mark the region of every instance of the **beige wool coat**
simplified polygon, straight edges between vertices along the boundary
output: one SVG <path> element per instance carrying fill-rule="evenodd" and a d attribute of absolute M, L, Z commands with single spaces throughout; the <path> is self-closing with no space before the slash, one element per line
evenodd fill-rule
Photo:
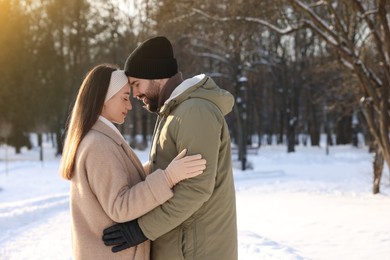
<path fill-rule="evenodd" d="M 150 252 L 150 242 L 147 241 L 135 247 L 130 248 L 117 253 L 111 253 L 111 247 L 105 246 L 102 240 L 102 233 L 104 229 L 118 222 L 125 222 L 138 218 L 170 198 L 174 195 L 160 169 L 153 174 L 146 175 L 142 165 L 138 158 L 122 137 L 102 121 L 98 120 L 82 141 L 78 149 L 76 158 L 75 173 L 71 181 L 71 192 L 70 197 L 73 256 L 74 260 L 106 260 L 110 259 L 143 260 L 148 260 Z"/>

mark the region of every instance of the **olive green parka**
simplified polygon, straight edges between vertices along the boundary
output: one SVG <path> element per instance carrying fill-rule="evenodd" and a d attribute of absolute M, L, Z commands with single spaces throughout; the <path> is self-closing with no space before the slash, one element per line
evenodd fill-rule
<path fill-rule="evenodd" d="M 152 240 L 151 260 L 177 260 L 181 259 L 202 260 L 234 260 L 238 259 L 235 191 L 232 170 L 232 162 L 229 131 L 224 116 L 231 112 L 234 102 L 234 98 L 229 92 L 218 87 L 211 78 L 202 74 L 183 81 L 173 92 L 170 97 L 161 108 L 153 137 L 150 156 L 151 170 L 159 169 L 165 169 L 174 157 L 184 149 L 188 149 L 187 154 L 201 154 L 207 161 L 206 169 L 202 175 L 181 182 L 174 187 L 174 197 L 140 218 L 138 222 L 145 235 Z"/>

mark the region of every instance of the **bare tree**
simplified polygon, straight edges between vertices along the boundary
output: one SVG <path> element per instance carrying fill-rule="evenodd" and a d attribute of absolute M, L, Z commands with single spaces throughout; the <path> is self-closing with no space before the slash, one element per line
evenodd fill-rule
<path fill-rule="evenodd" d="M 377 154 L 382 155 L 390 169 L 390 153 L 389 130 L 390 123 L 389 112 L 390 66 L 390 32 L 388 15 L 390 7 L 390 3 L 385 0 L 370 1 L 348 0 L 344 1 L 328 0 L 316 1 L 282 0 L 277 3 L 285 19 L 275 20 L 261 19 L 255 16 L 228 14 L 222 16 L 208 13 L 201 10 L 194 10 L 199 14 L 216 21 L 225 22 L 231 20 L 259 24 L 283 35 L 292 33 L 298 30 L 309 30 L 321 38 L 329 52 L 337 53 L 339 61 L 355 75 L 359 83 L 355 86 L 361 95 L 362 111 L 371 134 L 378 147 Z M 367 49 L 372 51 L 374 63 L 379 65 L 373 66 L 368 62 L 364 53 Z M 375 167 L 379 167 L 381 159 L 377 159 L 379 163 L 374 163 Z M 379 192 L 379 181 L 374 181 L 378 186 L 375 190 Z"/>
<path fill-rule="evenodd" d="M 389 128 L 390 124 L 389 111 L 390 70 L 390 32 L 388 15 L 390 8 L 390 4 L 387 0 L 369 1 L 350 0 L 346 1 L 321 1 L 310 5 L 311 1 L 288 0 L 291 4 L 296 12 L 302 14 L 301 23 L 321 37 L 331 48 L 337 52 L 342 63 L 354 73 L 359 80 L 360 84 L 355 87 L 360 87 L 361 99 L 363 112 L 371 134 L 377 144 L 377 152 L 376 161 L 374 164 L 374 173 L 383 167 L 380 162 L 381 154 L 390 169 L 390 151 Z M 371 66 L 365 61 L 362 52 L 368 45 L 375 54 L 374 58 L 381 67 L 378 69 Z M 379 192 L 379 186 L 380 182 L 377 178 L 381 176 L 376 173 L 374 184 L 374 193 Z"/>
<path fill-rule="evenodd" d="M 25 12 L 25 7 L 22 1 L 0 1 L 0 26 L 1 30 L 0 43 L 0 109 L 2 118 L 12 124 L 13 130 L 8 138 L 8 143 L 16 148 L 16 153 L 20 153 L 21 147 L 30 145 L 24 133 L 28 130 L 32 120 L 32 109 L 26 110 L 25 107 L 31 108 L 33 104 L 30 97 L 34 92 L 30 85 L 29 78 L 25 75 L 34 68 L 34 64 L 32 64 L 30 59 L 33 54 L 31 48 L 33 35 L 29 30 L 31 19 Z M 23 105 L 20 104 L 23 99 Z"/>

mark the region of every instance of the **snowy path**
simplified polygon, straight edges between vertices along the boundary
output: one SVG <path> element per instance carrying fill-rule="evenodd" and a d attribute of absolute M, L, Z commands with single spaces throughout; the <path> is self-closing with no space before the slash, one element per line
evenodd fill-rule
<path fill-rule="evenodd" d="M 68 193 L 63 195 L 57 195 L 41 198 L 36 198 L 24 201 L 19 201 L 15 203 L 5 203 L 0 206 L 0 230 L 4 231 L 0 234 L 0 243 L 10 237 L 16 236 L 20 229 L 22 230 L 36 224 L 51 218 L 53 214 L 59 211 L 68 211 L 69 197 Z"/>
<path fill-rule="evenodd" d="M 0 259 L 9 260 L 40 260 L 44 259 L 57 260 L 67 260 L 71 259 L 71 255 L 70 251 L 71 245 L 70 227 L 68 207 L 67 207 L 43 216 L 37 221 L 22 227 L 15 232 L 12 236 L 1 242 Z"/>
<path fill-rule="evenodd" d="M 1 248 L 0 253 L 1 259 L 14 260 L 35 260 L 46 259 L 67 260 L 71 259 L 70 249 L 71 247 L 71 242 L 68 204 L 70 199 L 65 195 L 50 198 L 28 201 L 12 206 L 1 206 L 1 212 L 8 212 L 0 215 L 1 230 L 5 231 L 2 235 L 0 241 Z M 239 232 L 239 241 L 240 259 L 282 259 L 299 260 L 303 259 L 292 249 L 264 238 L 257 234 L 251 231 Z M 15 218 L 10 222 L 13 217 Z"/>
<path fill-rule="evenodd" d="M 249 157 L 255 169 L 244 172 L 234 168 L 237 198 L 239 260 L 331 260 L 335 259 L 352 260 L 388 260 L 390 255 L 390 191 L 388 171 L 384 176 L 385 180 L 380 195 L 371 195 L 371 158 L 365 151 L 341 148 L 330 156 L 324 156 L 321 150 L 313 149 L 289 155 L 276 148 L 265 149 L 257 156 Z M 54 158 L 43 165 L 35 161 L 12 161 L 8 166 L 8 174 L 0 171 L 0 260 L 71 260 L 71 245 L 69 203 L 69 182 L 62 180 L 58 175 L 58 159 Z M 0 159 L 0 169 L 4 169 L 4 164 Z M 140 153 L 146 159 L 148 154 Z"/>
<path fill-rule="evenodd" d="M 23 160 L 18 162 L 14 161 L 10 162 L 8 166 L 8 174 L 3 170 L 0 174 L 0 186 L 2 189 L 0 193 L 0 260 L 45 259 L 70 259 L 70 250 L 71 246 L 70 233 L 69 210 L 69 183 L 59 178 L 58 171 L 58 159 L 53 159 L 43 164 L 35 161 L 27 161 Z M 4 162 L 0 162 L 2 167 Z"/>

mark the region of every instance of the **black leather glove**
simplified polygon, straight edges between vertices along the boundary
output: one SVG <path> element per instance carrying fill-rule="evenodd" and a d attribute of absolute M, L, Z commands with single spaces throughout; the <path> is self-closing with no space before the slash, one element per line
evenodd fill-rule
<path fill-rule="evenodd" d="M 113 246 L 111 250 L 115 253 L 123 250 L 137 245 L 147 240 L 148 239 L 143 233 L 136 219 L 128 222 L 123 223 L 119 223 L 107 228 L 103 232 L 103 241 L 106 246 Z"/>

